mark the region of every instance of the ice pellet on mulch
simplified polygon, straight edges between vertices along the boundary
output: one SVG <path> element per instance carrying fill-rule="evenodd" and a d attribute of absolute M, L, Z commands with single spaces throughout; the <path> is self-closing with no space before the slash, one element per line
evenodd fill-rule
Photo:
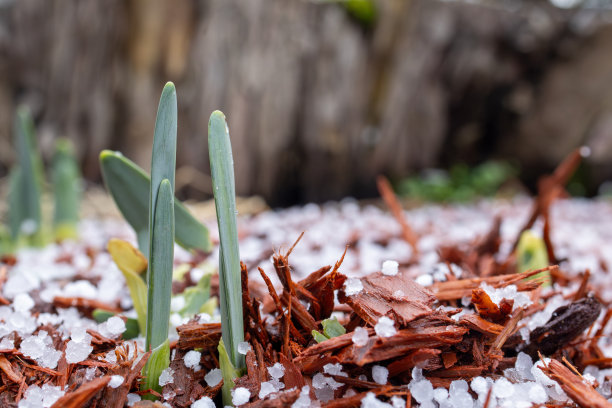
<path fill-rule="evenodd" d="M 43 384 L 42 387 L 35 385 L 30 386 L 25 390 L 24 397 L 18 404 L 18 408 L 49 408 L 60 398 L 66 393 L 62 391 L 60 386 L 54 386 L 47 384 Z"/>
<path fill-rule="evenodd" d="M 174 382 L 174 371 L 170 366 L 162 371 L 159 377 L 159 385 L 162 387 L 168 384 L 170 384 Z"/>
<path fill-rule="evenodd" d="M 376 334 L 380 337 L 390 337 L 396 334 L 396 330 L 394 326 L 394 321 L 389 318 L 383 315 L 378 321 L 374 328 Z"/>
<path fill-rule="evenodd" d="M 355 295 L 359 293 L 363 290 L 363 285 L 360 279 L 356 278 L 348 278 L 345 283 L 344 286 L 344 291 L 347 296 L 351 296 Z"/>
<path fill-rule="evenodd" d="M 247 353 L 251 348 L 250 344 L 247 342 L 246 341 L 238 343 L 238 347 L 237 348 L 239 353 L 243 355 L 246 355 Z"/>
<path fill-rule="evenodd" d="M 283 377 L 285 370 L 284 366 L 283 365 L 279 363 L 275 363 L 273 366 L 267 367 L 267 370 L 271 377 L 275 379 L 279 379 Z"/>
<path fill-rule="evenodd" d="M 197 366 L 200 362 L 201 358 L 201 352 L 194 350 L 190 350 L 185 354 L 184 359 L 183 357 L 185 366 L 189 368 L 193 368 Z"/>
<path fill-rule="evenodd" d="M 398 274 L 398 270 L 399 264 L 397 261 L 389 260 L 383 261 L 381 273 L 385 275 L 392 276 L 393 276 Z"/>
<path fill-rule="evenodd" d="M 220 369 L 212 369 L 206 374 L 204 378 L 206 382 L 209 387 L 214 387 L 219 384 L 222 380 L 222 373 Z"/>
<path fill-rule="evenodd" d="M 215 408 L 215 405 L 213 401 L 210 397 L 205 396 L 192 403 L 190 408 Z"/>
<path fill-rule="evenodd" d="M 123 384 L 124 380 L 125 380 L 123 376 L 119 375 L 113 375 L 110 380 L 108 384 L 108 386 L 112 388 L 116 388 Z"/>
<path fill-rule="evenodd" d="M 375 382 L 379 384 L 383 385 L 387 384 L 387 381 L 389 373 L 388 369 L 379 365 L 374 365 L 372 368 L 372 377 L 374 381 Z"/>
<path fill-rule="evenodd" d="M 232 402 L 235 406 L 239 406 L 245 404 L 249 401 L 251 395 L 249 390 L 246 388 L 242 387 L 238 387 L 234 389 L 233 389 L 231 393 L 232 395 Z"/>
<path fill-rule="evenodd" d="M 360 327 L 356 327 L 351 338 L 353 342 L 356 346 L 365 346 L 367 343 L 369 338 L 368 331 L 366 328 Z"/>

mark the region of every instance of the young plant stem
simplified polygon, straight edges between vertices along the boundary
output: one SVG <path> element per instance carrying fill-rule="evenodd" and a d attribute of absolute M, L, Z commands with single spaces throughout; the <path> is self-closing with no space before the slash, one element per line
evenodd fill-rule
<path fill-rule="evenodd" d="M 214 196 L 219 232 L 220 245 L 219 262 L 219 284 L 223 346 L 218 348 L 221 354 L 226 351 L 231 365 L 226 364 L 221 366 L 223 371 L 225 366 L 224 378 L 235 377 L 245 366 L 244 356 L 238 352 L 238 344 L 244 340 L 243 314 L 240 263 L 236 219 L 235 188 L 233 162 L 229 132 L 223 113 L 219 111 L 214 111 L 211 116 L 209 122 L 209 152 Z M 228 392 L 224 390 L 224 404 L 231 404 L 227 399 Z M 220 359 L 225 357 L 220 355 Z"/>
<path fill-rule="evenodd" d="M 147 300 L 147 319 L 145 339 L 145 350 L 152 350 L 152 354 L 145 368 L 145 389 L 160 390 L 159 377 L 162 371 L 169 366 L 169 345 L 168 338 L 174 247 L 174 187 L 176 152 L 177 116 L 176 89 L 172 83 L 167 83 L 160 98 L 154 136 L 150 192 L 149 219 L 149 258 L 147 276 L 148 289 Z"/>
<path fill-rule="evenodd" d="M 74 148 L 68 139 L 61 139 L 56 142 L 55 153 L 53 159 L 52 175 L 54 198 L 54 231 L 56 239 L 63 240 L 77 237 L 77 228 L 79 216 L 80 188 L 80 173 L 74 155 Z"/>

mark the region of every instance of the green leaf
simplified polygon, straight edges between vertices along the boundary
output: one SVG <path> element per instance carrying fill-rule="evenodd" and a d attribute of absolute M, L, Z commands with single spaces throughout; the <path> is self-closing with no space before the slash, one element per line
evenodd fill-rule
<path fill-rule="evenodd" d="M 362 24 L 367 27 L 371 26 L 376 22 L 377 16 L 377 12 L 375 4 L 373 0 L 345 0 L 344 5 L 349 14 L 353 16 L 356 19 Z"/>
<path fill-rule="evenodd" d="M 191 269 L 191 265 L 187 263 L 183 263 L 173 269 L 173 278 L 172 276 L 173 281 L 182 282 L 184 281 L 185 277 L 185 276 Z"/>
<path fill-rule="evenodd" d="M 14 247 L 13 242 L 11 238 L 9 230 L 2 225 L 0 225 L 0 256 L 14 252 Z"/>
<path fill-rule="evenodd" d="M 159 378 L 163 370 L 169 366 L 170 360 L 170 348 L 169 341 L 168 339 L 152 350 L 152 353 L 147 362 L 143 370 L 144 378 L 141 390 L 146 390 L 151 389 L 161 393 L 161 388 L 159 385 Z M 142 397 L 151 400 L 155 399 L 154 395 L 148 394 Z"/>
<path fill-rule="evenodd" d="M 244 356 L 238 353 L 238 344 L 244 340 L 243 314 L 240 264 L 236 218 L 235 188 L 233 162 L 229 132 L 223 113 L 218 110 L 211 114 L 208 131 L 208 141 L 212 180 L 220 242 L 219 269 L 219 285 L 223 341 L 227 344 L 230 361 L 238 369 L 245 367 Z"/>
<path fill-rule="evenodd" d="M 155 348 L 167 340 L 169 327 L 170 306 L 172 283 L 172 276 L 174 252 L 174 227 L 173 196 L 172 187 L 168 179 L 163 179 L 160 184 L 155 202 L 152 228 L 148 270 L 147 320 L 145 349 Z"/>
<path fill-rule="evenodd" d="M 324 341 L 329 339 L 330 338 L 321 333 L 315 330 L 312 330 L 311 333 L 314 339 L 317 343 L 320 343 Z"/>
<path fill-rule="evenodd" d="M 36 148 L 33 123 L 28 110 L 21 106 L 17 111 L 14 130 L 15 138 L 15 144 L 18 160 L 18 169 L 12 172 L 10 185 L 9 212 L 11 231 L 11 236 L 15 242 L 20 235 L 26 236 L 29 244 L 37 245 L 42 244 L 41 229 L 41 207 L 40 203 L 42 176 L 42 162 Z"/>
<path fill-rule="evenodd" d="M 329 318 L 322 321 L 323 331 L 325 335 L 329 338 L 337 337 L 346 333 L 346 329 L 341 325 L 335 317 Z"/>
<path fill-rule="evenodd" d="M 224 343 L 224 339 L 221 339 L 218 346 L 220 368 L 223 376 L 222 394 L 222 398 L 224 406 L 233 406 L 232 400 L 231 391 L 235 386 L 235 379 L 240 376 L 240 371 L 235 368 L 231 361 Z"/>
<path fill-rule="evenodd" d="M 211 316 L 213 316 L 214 313 L 218 306 L 218 301 L 216 296 L 214 296 L 210 298 L 200 307 L 199 313 L 205 313 Z"/>
<path fill-rule="evenodd" d="M 140 332 L 144 334 L 146 329 L 147 313 L 146 304 L 147 306 L 147 287 L 140 275 L 147 269 L 147 261 L 141 253 L 128 242 L 118 239 L 110 239 L 107 245 L 107 248 L 113 260 L 122 273 L 128 286 L 134 307 L 138 317 L 138 321 Z"/>
<path fill-rule="evenodd" d="M 54 226 L 56 238 L 60 240 L 77 237 L 77 226 L 79 218 L 80 188 L 80 173 L 74 155 L 74 150 L 72 145 L 68 139 L 61 139 L 56 142 L 56 148 L 53 160 L 52 176 L 54 197 L 55 204 L 54 211 Z"/>
<path fill-rule="evenodd" d="M 100 162 L 102 174 L 107 188 L 125 219 L 137 233 L 139 247 L 144 254 L 148 253 L 148 210 L 151 179 L 144 170 L 118 152 L 103 150 L 100 155 Z M 190 250 L 197 250 L 210 253 L 211 247 L 208 230 L 203 224 L 199 222 L 179 200 L 175 198 L 176 242 L 184 248 Z"/>
<path fill-rule="evenodd" d="M 212 274 L 208 273 L 203 275 L 197 285 L 185 289 L 182 294 L 185 300 L 185 306 L 178 312 L 183 316 L 191 316 L 197 313 L 199 313 L 204 304 L 209 300 Z"/>
<path fill-rule="evenodd" d="M 516 250 L 517 258 L 517 268 L 519 273 L 544 268 L 549 266 L 549 261 L 545 243 L 543 239 L 529 230 L 527 230 L 522 233 Z M 527 278 L 528 279 L 544 278 L 544 283 L 541 285 L 545 287 L 551 285 L 550 273 L 546 271 Z"/>
<path fill-rule="evenodd" d="M 126 327 L 126 331 L 122 335 L 122 339 L 127 340 L 132 339 L 138 337 L 139 333 L 139 325 L 138 320 L 131 318 L 127 318 Z M 100 309 L 96 309 L 92 312 L 92 316 L 98 323 L 102 323 L 106 321 L 111 317 L 116 316 L 115 313 Z"/>
<path fill-rule="evenodd" d="M 8 211 L 9 221 L 9 230 L 11 238 L 15 243 L 18 239 L 20 234 L 20 230 L 23 220 L 26 219 L 25 211 L 25 207 L 21 205 L 22 197 L 24 195 L 23 191 L 21 170 L 18 165 L 11 169 L 9 176 L 9 184 L 8 203 L 9 207 Z"/>

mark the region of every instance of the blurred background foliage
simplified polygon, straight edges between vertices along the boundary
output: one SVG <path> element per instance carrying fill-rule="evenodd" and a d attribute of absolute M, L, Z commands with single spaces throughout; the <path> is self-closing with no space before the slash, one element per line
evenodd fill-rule
<path fill-rule="evenodd" d="M 92 185 L 101 181 L 97 157 L 102 148 L 120 150 L 141 166 L 148 167 L 158 93 L 168 79 L 177 83 L 179 118 L 176 187 L 179 198 L 203 199 L 212 197 L 206 141 L 207 119 L 213 110 L 222 109 L 228 116 L 236 165 L 236 188 L 239 195 L 261 195 L 274 206 L 347 197 L 377 197 L 375 178 L 379 173 L 389 177 L 401 193 L 438 201 L 463 200 L 476 195 L 489 195 L 516 179 L 532 190 L 539 175 L 550 170 L 576 146 L 587 145 L 593 150 L 569 188 L 573 193 L 589 195 L 611 190 L 606 180 L 612 179 L 612 9 L 608 0 L 172 0 L 0 0 L 0 177 L 5 177 L 15 159 L 11 131 L 15 108 L 24 103 L 33 113 L 44 161 L 50 162 L 55 140 L 65 136 L 73 142 L 83 175 Z"/>

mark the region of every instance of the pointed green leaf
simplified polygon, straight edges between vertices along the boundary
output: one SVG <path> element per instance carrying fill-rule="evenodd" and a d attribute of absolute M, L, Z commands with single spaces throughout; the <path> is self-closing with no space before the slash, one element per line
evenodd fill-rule
<path fill-rule="evenodd" d="M 72 145 L 68 139 L 61 139 L 56 142 L 56 150 L 53 159 L 52 179 L 55 205 L 54 210 L 54 226 L 56 238 L 61 240 L 71 238 L 76 238 L 77 234 L 77 226 L 79 218 L 80 188 L 80 173 L 74 155 L 74 150 Z"/>
<path fill-rule="evenodd" d="M 222 325 L 222 336 L 227 348 L 230 360 L 235 367 L 240 370 L 245 366 L 243 354 L 238 353 L 237 347 L 244 339 L 241 276 L 236 218 L 235 188 L 233 162 L 229 132 L 223 113 L 215 110 L 211 115 L 209 122 L 208 137 L 210 162 L 214 197 L 219 231 L 220 244 L 219 261 L 219 285 Z"/>
<path fill-rule="evenodd" d="M 152 157 L 151 162 L 151 173 L 149 209 L 149 231 L 153 230 L 154 220 L 159 189 L 163 180 L 167 179 L 173 196 L 174 194 L 174 185 L 175 179 L 176 157 L 177 121 L 177 106 L 176 91 L 174 85 L 169 81 L 164 87 L 159 103 L 158 108 L 154 133 Z M 153 239 L 149 238 L 150 245 L 149 250 L 153 244 Z"/>
<path fill-rule="evenodd" d="M 167 339 L 169 327 L 170 306 L 172 283 L 172 277 L 174 250 L 174 227 L 173 196 L 172 187 L 168 179 L 164 179 L 160 184 L 155 202 L 151 239 L 148 270 L 147 320 L 146 335 L 146 350 L 157 347 Z"/>
<path fill-rule="evenodd" d="M 118 152 L 106 150 L 100 153 L 100 161 L 102 173 L 106 186 L 123 216 L 137 233 L 139 247 L 143 253 L 148 252 L 148 211 L 150 188 L 150 178 L 144 170 Z M 180 201 L 175 198 L 176 242 L 184 248 L 190 250 L 197 250 L 210 253 L 211 246 L 208 229 L 194 217 Z"/>
<path fill-rule="evenodd" d="M 146 390 L 151 389 L 161 393 L 161 388 L 159 384 L 159 378 L 163 370 L 169 366 L 170 360 L 170 353 L 169 340 L 165 340 L 162 344 L 152 350 L 152 353 L 147 362 L 143 370 L 144 377 L 141 389 Z M 143 398 L 152 400 L 156 398 L 152 395 L 148 394 Z"/>

